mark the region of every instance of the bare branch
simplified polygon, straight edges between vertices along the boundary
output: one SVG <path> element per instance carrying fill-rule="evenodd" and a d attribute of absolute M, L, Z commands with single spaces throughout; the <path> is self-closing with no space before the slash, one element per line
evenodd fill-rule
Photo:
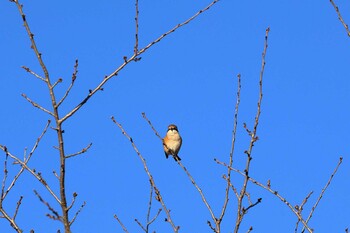
<path fill-rule="evenodd" d="M 152 46 L 157 43 L 161 41 L 162 39 L 171 34 L 181 27 L 189 23 L 196 18 L 201 14 L 210 9 L 213 5 L 219 1 L 220 0 L 215 0 L 203 9 L 199 11 L 194 15 L 185 21 L 183 23 L 179 24 L 167 32 L 163 34 L 158 38 L 150 43 L 145 47 L 143 49 L 139 50 L 137 54 L 134 53 L 129 59 L 125 56 L 124 57 L 124 63 L 121 65 L 114 71 L 110 74 L 104 77 L 104 78 L 94 89 L 90 90 L 88 95 L 74 108 L 63 117 L 60 119 L 60 123 L 64 122 L 66 120 L 75 114 L 93 95 L 97 92 L 104 89 L 103 88 L 104 84 L 109 81 L 112 77 L 117 76 L 120 71 L 128 64 L 133 61 L 139 56 L 145 52 Z"/>
<path fill-rule="evenodd" d="M 202 200 L 206 206 L 209 211 L 213 221 L 214 221 L 217 228 L 219 226 L 218 223 L 217 219 L 216 219 L 212 209 L 206 199 L 201 189 L 197 184 L 194 179 L 188 171 L 181 162 L 182 161 L 178 160 L 177 161 L 180 166 L 185 172 L 189 178 L 191 182 L 195 187 L 201 196 Z M 156 129 L 153 126 L 151 122 L 147 117 L 145 113 L 142 113 L 143 118 L 146 120 L 153 130 L 158 138 L 163 142 L 163 140 L 160 136 Z M 215 229 L 218 230 L 218 228 Z"/>
<path fill-rule="evenodd" d="M 17 224 L 14 219 L 9 216 L 5 210 L 1 207 L 0 210 L 0 214 L 1 212 L 2 216 L 0 216 L 1 217 L 6 219 L 10 224 L 13 229 L 18 233 L 23 233 L 23 231 Z"/>
<path fill-rule="evenodd" d="M 81 205 L 79 209 L 75 214 L 73 218 L 69 223 L 70 226 L 73 224 L 76 219 L 78 215 L 82 210 L 86 204 L 85 200 L 82 205 Z"/>
<path fill-rule="evenodd" d="M 311 196 L 313 193 L 313 191 L 311 191 L 304 199 L 302 202 L 300 206 L 295 206 L 295 209 L 298 210 L 298 211 L 301 216 L 303 209 L 304 205 L 306 204 L 308 200 Z M 295 232 L 296 233 L 297 233 L 299 225 L 300 220 L 298 219 L 296 223 Z"/>
<path fill-rule="evenodd" d="M 238 83 L 235 108 L 234 119 L 233 130 L 232 135 L 231 148 L 229 160 L 229 167 L 232 167 L 233 163 L 233 157 L 235 145 L 237 128 L 238 116 L 239 106 L 240 102 L 241 82 L 241 75 L 239 74 L 237 75 Z M 229 199 L 229 191 L 231 186 L 233 190 L 234 190 L 237 197 L 238 197 L 238 194 L 236 190 L 233 186 L 231 182 L 231 169 L 228 169 L 227 173 L 227 177 L 225 177 L 227 184 L 226 188 L 225 193 L 224 201 L 219 219 L 219 224 L 220 224 L 225 214 L 225 213 Z"/>
<path fill-rule="evenodd" d="M 146 161 L 139 151 L 132 139 L 127 133 L 124 129 L 121 124 L 117 122 L 113 116 L 111 118 L 114 123 L 119 127 L 122 133 L 130 142 L 133 148 L 142 162 L 144 167 L 145 172 L 146 172 L 153 187 L 155 191 L 156 196 L 156 200 L 160 202 L 164 211 L 165 211 L 167 217 L 166 221 L 169 222 L 173 229 L 175 233 L 177 233 L 179 228 L 179 226 L 176 226 L 171 218 L 170 213 L 170 212 L 167 208 L 161 195 L 159 190 L 156 185 L 154 180 L 150 172 L 146 163 Z"/>
<path fill-rule="evenodd" d="M 138 0 L 135 0 L 135 9 L 136 13 L 135 18 L 135 42 L 134 51 L 134 55 L 137 55 L 138 53 L 138 36 L 139 20 L 139 7 Z"/>
<path fill-rule="evenodd" d="M 74 67 L 74 71 L 73 72 L 71 81 L 70 86 L 69 86 L 61 100 L 58 102 L 57 107 L 59 107 L 64 101 L 70 92 L 75 82 L 77 76 L 78 70 L 78 59 L 76 59 Z"/>
<path fill-rule="evenodd" d="M 346 31 L 348 36 L 350 37 L 350 31 L 348 26 L 343 19 L 338 7 L 336 5 L 333 0 L 330 0 L 330 1 L 334 8 L 338 16 L 338 18 L 344 27 Z"/>
<path fill-rule="evenodd" d="M 337 165 L 335 169 L 331 175 L 327 183 L 323 189 L 322 190 L 316 202 L 312 208 L 310 213 L 307 219 L 306 218 L 306 222 L 307 224 L 312 217 L 313 213 L 317 207 L 323 196 L 326 190 L 330 184 L 333 178 L 341 164 L 344 158 L 340 157 Z M 302 233 L 305 231 L 305 228 L 303 228 Z"/>
<path fill-rule="evenodd" d="M 25 158 L 24 163 L 27 165 L 33 154 L 39 145 L 40 142 L 43 137 L 47 131 L 48 128 L 51 122 L 49 119 L 41 134 L 37 139 L 32 149 L 27 158 Z M 23 165 L 21 168 L 13 179 L 11 183 L 4 194 L 2 195 L 3 199 L 5 199 L 5 198 L 15 184 L 18 179 L 23 172 L 25 168 Z"/>
<path fill-rule="evenodd" d="M 88 150 L 92 145 L 92 143 L 89 144 L 89 145 L 84 148 L 80 151 L 73 154 L 67 155 L 65 157 L 66 159 L 69 158 L 82 154 L 88 151 Z"/>
<path fill-rule="evenodd" d="M 259 97 L 257 105 L 257 112 L 255 117 L 255 121 L 253 131 L 251 132 L 247 130 L 251 138 L 249 147 L 247 151 L 244 152 L 247 154 L 246 166 L 244 171 L 245 173 L 245 177 L 242 189 L 241 189 L 239 198 L 238 199 L 237 216 L 236 220 L 236 224 L 234 232 L 237 233 L 239 229 L 241 223 L 245 214 L 243 210 L 242 204 L 247 187 L 249 178 L 249 175 L 250 163 L 252 159 L 251 155 L 253 147 L 258 138 L 256 135 L 257 133 L 257 128 L 259 123 L 259 119 L 261 111 L 261 104 L 263 96 L 262 86 L 263 82 L 263 77 L 265 65 L 265 58 L 267 50 L 268 44 L 268 34 L 271 28 L 267 28 L 266 30 L 264 48 L 262 55 L 262 62 L 260 74 L 259 85 Z"/>
<path fill-rule="evenodd" d="M 124 225 L 115 213 L 114 217 L 118 222 L 122 228 L 125 233 L 128 233 L 128 231 Z"/>
<path fill-rule="evenodd" d="M 54 114 L 50 111 L 46 109 L 29 98 L 24 94 L 22 92 L 21 96 L 23 97 L 30 103 L 35 107 L 45 112 L 46 113 L 47 113 L 52 116 L 54 116 Z"/>
<path fill-rule="evenodd" d="M 42 54 L 39 52 L 34 39 L 34 35 L 31 31 L 26 19 L 26 16 L 23 11 L 23 5 L 20 4 L 18 0 L 14 0 L 16 1 L 13 1 L 16 5 L 18 9 L 20 14 L 21 14 L 25 29 L 26 29 L 28 35 L 31 42 L 31 47 L 34 51 L 38 61 L 45 75 L 45 79 L 42 81 L 45 81 L 47 84 L 49 80 L 48 79 L 49 77 L 47 69 L 42 59 Z"/>
<path fill-rule="evenodd" d="M 5 187 L 8 174 L 7 164 L 8 158 L 8 156 L 6 156 L 4 163 L 4 176 L 2 181 L 1 190 L 0 204 L 2 204 L 3 200 L 4 200 L 6 195 L 5 194 Z"/>
<path fill-rule="evenodd" d="M 60 78 L 52 85 L 52 89 L 53 87 L 54 89 L 57 84 L 62 82 L 63 80 L 64 79 Z"/>
<path fill-rule="evenodd" d="M 17 216 L 19 209 L 20 206 L 22 202 L 23 196 L 20 196 L 20 197 L 17 203 L 15 211 L 13 218 L 13 220 L 15 220 Z"/>
<path fill-rule="evenodd" d="M 248 230 L 247 233 L 250 233 L 253 229 L 252 225 Z"/>
<path fill-rule="evenodd" d="M 151 122 L 147 117 L 145 111 L 144 113 L 143 111 L 142 116 L 147 122 L 148 123 L 155 134 L 162 142 L 163 140 L 162 138 L 157 131 L 153 126 Z"/>
<path fill-rule="evenodd" d="M 35 195 L 39 198 L 40 202 L 42 202 L 51 212 L 54 216 L 52 216 L 48 214 L 47 214 L 51 219 L 56 220 L 62 221 L 62 218 L 54 208 L 53 210 L 53 206 L 52 208 L 49 203 L 44 200 L 36 190 L 34 190 Z"/>
<path fill-rule="evenodd" d="M 73 194 L 73 196 L 72 203 L 68 206 L 68 210 L 70 210 L 73 206 L 75 202 L 76 198 L 78 195 L 75 191 Z"/>
<path fill-rule="evenodd" d="M 45 180 L 42 177 L 40 173 L 36 173 L 35 170 L 32 169 L 27 166 L 27 162 L 24 162 L 15 156 L 16 155 L 11 154 L 5 146 L 0 145 L 0 149 L 4 151 L 6 154 L 6 155 L 11 157 L 15 162 L 19 164 L 32 174 L 38 181 L 44 185 L 44 186 L 56 200 L 60 205 L 61 203 L 61 202 L 54 192 L 52 190 Z M 28 159 L 27 160 L 28 162 Z"/>
<path fill-rule="evenodd" d="M 306 222 L 295 208 L 283 197 L 278 193 L 278 191 L 273 190 L 270 185 L 266 186 L 261 183 L 250 177 L 249 176 L 249 181 L 262 188 L 268 191 L 274 195 L 278 198 L 285 204 L 290 208 L 290 209 L 297 217 L 302 223 L 309 232 L 310 233 L 314 232 L 313 231 L 307 224 Z M 231 167 L 230 168 L 231 170 L 245 177 L 246 177 L 246 173 L 241 171 L 238 169 Z M 216 159 L 214 159 L 215 162 L 226 167 L 228 167 L 228 165 L 227 164 Z"/>
<path fill-rule="evenodd" d="M 31 69 L 25 66 L 20 67 L 23 68 L 23 69 L 31 74 L 37 78 L 45 82 L 46 84 L 47 81 L 39 75 L 34 72 L 31 70 L 29 70 Z"/>
<path fill-rule="evenodd" d="M 177 25 L 167 32 L 163 34 L 155 40 L 150 43 L 145 47 L 138 52 L 138 55 L 140 55 L 150 48 L 150 47 L 159 42 L 165 37 L 174 32 L 178 29 L 185 25 L 189 23 L 196 18 L 201 14 L 210 9 L 213 5 L 219 1 L 220 0 L 214 0 L 206 7 L 199 11 L 191 17 L 182 23 L 181 23 Z"/>
<path fill-rule="evenodd" d="M 135 221 L 140 227 L 144 232 L 147 232 L 146 228 L 144 228 L 144 226 L 137 220 L 139 219 L 135 219 Z"/>

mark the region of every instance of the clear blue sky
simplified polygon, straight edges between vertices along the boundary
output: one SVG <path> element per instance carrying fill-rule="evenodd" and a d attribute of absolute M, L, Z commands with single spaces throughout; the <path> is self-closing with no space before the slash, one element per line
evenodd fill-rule
<path fill-rule="evenodd" d="M 133 219 L 145 220 L 149 193 L 149 183 L 140 161 L 129 143 L 109 118 L 113 115 L 125 127 L 144 156 L 176 224 L 181 226 L 180 232 L 211 232 L 206 223 L 210 216 L 199 195 L 181 168 L 172 160 L 165 159 L 160 142 L 141 115 L 144 111 L 163 136 L 169 123 L 177 124 L 184 141 L 180 153 L 183 162 L 203 190 L 217 215 L 221 209 L 224 195 L 225 182 L 221 177 L 227 170 L 214 162 L 213 157 L 228 162 L 238 73 L 242 74 L 242 88 L 235 161 L 235 167 L 243 169 L 249 138 L 242 126 L 245 121 L 250 128 L 253 124 L 258 96 L 258 82 L 266 27 L 271 27 L 264 78 L 264 97 L 258 135 L 260 139 L 254 148 L 250 175 L 264 184 L 270 178 L 272 186 L 293 204 L 299 204 L 310 191 L 315 191 L 302 215 L 307 216 L 318 195 L 335 167 L 341 155 L 344 161 L 310 222 L 310 226 L 320 233 L 341 232 L 350 225 L 349 219 L 350 165 L 349 156 L 350 40 L 329 1 L 241 1 L 221 0 L 213 8 L 147 51 L 140 62 L 130 64 L 106 85 L 103 92 L 99 92 L 72 118 L 64 124 L 67 153 L 74 153 L 92 142 L 93 146 L 88 153 L 68 160 L 67 189 L 69 201 L 73 192 L 78 192 L 76 208 L 85 200 L 86 205 L 73 226 L 73 232 L 123 232 L 112 214 L 117 214 L 131 232 L 142 232 Z M 89 91 L 123 62 L 123 56 L 132 56 L 134 41 L 134 1 L 22 1 L 26 15 L 53 80 L 63 77 L 57 95 L 62 95 L 69 84 L 75 59 L 79 59 L 78 79 L 61 112 L 66 113 L 84 98 Z M 20 16 L 14 4 L 7 1 L 0 1 L 0 81 L 0 144 L 8 147 L 11 152 L 21 157 L 25 147 L 31 148 L 50 117 L 27 103 L 21 93 L 49 108 L 48 92 L 44 84 L 21 69 L 22 64 L 40 73 L 40 68 L 32 50 Z M 139 43 L 141 48 L 206 5 L 211 1 L 157 0 L 152 2 L 140 1 Z M 50 204 L 55 202 L 38 181 L 25 172 L 3 205 L 12 212 L 20 195 L 24 196 L 17 220 L 26 233 L 32 228 L 37 232 L 56 232 L 62 225 L 45 217 L 48 209 L 34 196 L 33 189 L 37 190 Z M 262 203 L 249 211 L 241 226 L 242 233 L 252 226 L 255 232 L 294 232 L 296 218 L 288 208 L 273 195 L 250 184 L 248 188 L 253 199 L 263 198 Z M 49 130 L 30 163 L 58 190 L 52 171 L 58 170 L 55 131 Z M 232 195 L 222 232 L 232 232 L 236 210 L 236 200 Z M 170 224 L 164 223 L 163 212 L 152 228 L 158 232 L 171 232 Z M 350 22 L 350 3 L 337 1 L 345 21 Z M 12 232 L 7 221 L 0 219 L 0 232 Z M 233 182 L 238 188 L 242 183 L 242 177 L 234 173 Z M 10 166 L 10 178 L 19 167 Z M 153 214 L 161 206 L 154 200 Z"/>

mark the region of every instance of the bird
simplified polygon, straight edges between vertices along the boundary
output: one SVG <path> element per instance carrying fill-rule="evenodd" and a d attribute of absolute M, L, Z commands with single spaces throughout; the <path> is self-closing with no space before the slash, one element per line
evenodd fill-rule
<path fill-rule="evenodd" d="M 171 124 L 168 127 L 168 129 L 166 135 L 163 139 L 163 146 L 166 158 L 168 159 L 168 155 L 172 155 L 175 161 L 178 161 L 182 159 L 178 156 L 178 154 L 182 144 L 182 139 L 178 131 L 177 125 Z"/>

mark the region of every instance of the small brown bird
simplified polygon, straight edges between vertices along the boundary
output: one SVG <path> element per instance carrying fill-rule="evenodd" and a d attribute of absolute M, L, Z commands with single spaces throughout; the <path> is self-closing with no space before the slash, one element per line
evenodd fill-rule
<path fill-rule="evenodd" d="M 166 158 L 168 158 L 169 155 L 172 155 L 175 160 L 176 161 L 182 160 L 181 159 L 178 155 L 178 153 L 181 147 L 182 143 L 182 139 L 178 131 L 177 125 L 171 124 L 168 126 L 168 129 L 166 135 L 163 140 L 163 146 Z"/>

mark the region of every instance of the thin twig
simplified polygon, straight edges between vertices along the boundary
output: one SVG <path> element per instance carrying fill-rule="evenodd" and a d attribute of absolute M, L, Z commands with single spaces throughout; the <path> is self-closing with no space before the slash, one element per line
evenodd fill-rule
<path fill-rule="evenodd" d="M 114 123 L 119 127 L 122 133 L 130 142 L 133 148 L 142 162 L 143 164 L 144 169 L 147 174 L 152 185 L 155 191 L 156 196 L 156 200 L 157 200 L 161 203 L 162 207 L 165 212 L 167 216 L 167 222 L 169 222 L 173 229 L 175 233 L 177 233 L 179 228 L 179 226 L 176 226 L 171 218 L 170 212 L 167 208 L 161 195 L 159 190 L 155 184 L 155 182 L 150 172 L 146 163 L 146 161 L 138 149 L 133 141 L 133 139 L 129 136 L 120 123 L 117 122 L 113 116 L 111 118 Z"/>
<path fill-rule="evenodd" d="M 217 219 L 216 219 L 212 209 L 205 197 L 201 189 L 197 184 L 192 176 L 186 168 L 181 162 L 182 161 L 178 160 L 177 161 L 180 166 L 185 172 L 189 178 L 191 182 L 195 187 L 201 196 L 202 200 L 205 204 L 210 213 L 211 216 L 216 226 L 218 226 L 218 222 Z M 156 129 L 154 127 L 151 122 L 147 117 L 145 113 L 142 113 L 143 118 L 145 119 L 152 129 L 158 138 L 163 142 L 163 140 Z"/>
<path fill-rule="evenodd" d="M 52 116 L 55 116 L 53 115 L 55 114 L 50 111 L 46 109 L 40 105 L 29 98 L 28 99 L 27 95 L 22 93 L 21 96 L 23 97 L 30 103 L 35 107 L 39 109 Z"/>
<path fill-rule="evenodd" d="M 66 159 L 69 158 L 82 154 L 88 151 L 88 150 L 92 145 L 92 143 L 90 143 L 90 144 L 78 152 L 68 155 L 65 156 Z"/>
<path fill-rule="evenodd" d="M 155 40 L 150 43 L 142 49 L 137 52 L 137 54 L 134 53 L 130 58 L 124 57 L 124 63 L 121 65 L 114 71 L 110 74 L 104 77 L 104 78 L 95 88 L 90 90 L 87 96 L 75 107 L 63 117 L 61 118 L 59 122 L 62 123 L 69 118 L 75 114 L 93 95 L 97 92 L 103 89 L 104 84 L 109 81 L 112 77 L 116 76 L 126 65 L 133 61 L 139 56 L 148 50 L 150 47 L 159 42 L 164 38 L 169 35 L 176 31 L 176 30 L 189 23 L 196 18 L 201 14 L 210 9 L 213 5 L 219 1 L 220 0 L 215 0 L 203 9 L 199 11 L 194 15 L 182 23 L 179 24 L 167 32 L 163 34 Z"/>
<path fill-rule="evenodd" d="M 53 217 L 49 217 L 55 220 L 63 221 L 62 220 L 62 219 L 58 212 L 50 206 L 50 204 L 44 200 L 36 190 L 34 190 L 35 195 L 39 198 L 39 199 L 51 212 L 54 216 Z M 48 215 L 46 216 L 50 216 L 52 215 Z"/>
<path fill-rule="evenodd" d="M 250 233 L 253 229 L 252 225 L 248 230 L 247 233 Z"/>
<path fill-rule="evenodd" d="M 17 203 L 15 211 L 13 218 L 13 220 L 15 220 L 17 216 L 19 209 L 20 206 L 22 202 L 23 196 L 20 196 L 20 197 Z"/>
<path fill-rule="evenodd" d="M 47 131 L 48 128 L 51 122 L 49 119 L 43 130 L 41 134 L 37 139 L 32 149 L 27 158 L 25 158 L 24 163 L 27 165 L 33 154 L 39 145 L 40 142 L 43 137 Z M 8 187 L 6 191 L 3 195 L 3 199 L 5 198 L 15 184 L 18 179 L 23 172 L 25 168 L 23 165 L 21 168 L 13 179 L 11 183 Z M 6 151 L 5 152 L 6 154 Z"/>
<path fill-rule="evenodd" d="M 346 31 L 348 36 L 350 37 L 350 31 L 348 26 L 343 19 L 338 7 L 336 5 L 333 0 L 330 0 L 330 1 L 334 8 L 338 16 L 338 18 L 344 27 Z"/>
<path fill-rule="evenodd" d="M 326 190 L 330 184 L 333 178 L 341 164 L 344 158 L 340 157 L 337 165 L 335 169 L 331 175 L 327 183 L 322 190 L 316 202 L 312 208 L 308 217 L 306 220 L 306 222 L 307 224 L 312 217 L 313 215 L 313 213 L 317 207 L 323 196 Z M 306 230 L 303 227 L 302 233 Z"/>
<path fill-rule="evenodd" d="M 244 152 L 247 154 L 246 166 L 244 171 L 245 173 L 245 177 L 242 189 L 241 188 L 240 194 L 238 199 L 237 214 L 236 223 L 234 233 L 238 233 L 239 228 L 242 221 L 245 213 L 241 210 L 243 209 L 242 204 L 247 187 L 249 178 L 250 163 L 252 159 L 252 155 L 251 157 L 253 147 L 255 143 L 258 139 L 257 134 L 257 130 L 259 122 L 259 119 L 261 111 L 261 104 L 263 96 L 263 92 L 262 88 L 263 82 L 263 77 L 265 65 L 265 58 L 267 50 L 268 44 L 268 34 L 271 28 L 267 28 L 265 34 L 265 38 L 264 49 L 262 55 L 262 63 L 260 72 L 259 87 L 259 97 L 257 105 L 257 112 L 255 117 L 255 121 L 253 131 L 251 132 L 247 130 L 250 135 L 251 138 L 248 150 Z"/>
<path fill-rule="evenodd" d="M 70 226 L 74 223 L 78 215 L 82 210 L 86 204 L 85 200 L 82 205 L 80 207 L 78 211 L 77 211 L 72 219 L 69 223 Z"/>
<path fill-rule="evenodd" d="M 73 198 L 71 204 L 68 206 L 68 210 L 70 210 L 73 206 L 76 200 L 76 198 L 78 195 L 75 191 L 73 194 Z"/>
<path fill-rule="evenodd" d="M 60 78 L 52 85 L 52 89 L 53 87 L 54 89 L 57 84 L 62 82 L 63 80 L 64 79 Z"/>
<path fill-rule="evenodd" d="M 290 209 L 297 217 L 302 223 L 309 232 L 310 233 L 314 232 L 313 231 L 307 224 L 306 222 L 294 207 L 283 197 L 276 191 L 270 188 L 272 187 L 264 185 L 261 183 L 250 177 L 249 176 L 249 181 L 262 188 L 268 191 L 274 195 L 278 198 L 290 208 Z M 243 172 L 235 168 L 231 167 L 230 168 L 231 170 L 245 177 L 247 177 L 246 176 L 245 172 Z M 228 167 L 228 165 L 227 164 L 216 159 L 214 159 L 215 162 L 226 167 Z"/>
<path fill-rule="evenodd" d="M 139 21 L 139 7 L 138 0 L 135 0 L 135 9 L 136 13 L 135 18 L 135 39 L 134 54 L 135 56 L 138 52 L 138 37 Z"/>
<path fill-rule="evenodd" d="M 3 172 L 4 170 L 4 176 L 2 181 L 1 190 L 0 202 L 2 205 L 3 200 L 4 200 L 6 195 L 5 194 L 5 188 L 6 182 L 8 175 L 8 171 L 7 166 L 8 156 L 6 156 L 4 163 L 4 167 Z"/>
<path fill-rule="evenodd" d="M 303 208 L 306 203 L 313 193 L 313 191 L 311 191 L 304 199 L 302 202 L 300 206 L 295 206 L 295 207 L 298 211 L 301 216 L 303 209 Z M 299 226 L 300 220 L 298 219 L 296 223 L 295 232 L 296 233 L 297 233 Z"/>
<path fill-rule="evenodd" d="M 23 68 L 23 69 L 37 78 L 45 82 L 46 84 L 46 80 L 42 77 L 34 72 L 29 68 L 25 66 L 20 67 Z"/>
<path fill-rule="evenodd" d="M 235 108 L 234 119 L 232 135 L 231 147 L 229 159 L 229 167 L 232 167 L 233 161 L 233 157 L 235 146 L 237 128 L 238 116 L 239 106 L 240 102 L 241 82 L 241 76 L 239 73 L 237 76 L 238 82 L 237 86 L 236 103 Z M 228 169 L 227 173 L 227 177 L 225 177 L 226 182 L 227 180 L 227 185 L 226 187 L 224 201 L 219 219 L 218 220 L 219 224 L 220 224 L 225 214 L 225 213 L 229 199 L 229 191 L 231 186 L 235 192 L 236 196 L 238 197 L 237 191 L 236 191 L 231 182 L 231 169 Z"/>
<path fill-rule="evenodd" d="M 47 183 L 42 177 L 40 173 L 37 174 L 35 171 L 27 166 L 27 162 L 24 162 L 16 157 L 16 156 L 9 152 L 5 145 L 4 146 L 0 145 L 0 149 L 2 150 L 9 156 L 28 171 L 41 183 L 43 184 L 45 188 L 46 188 L 59 204 L 61 204 L 61 202 L 60 200 L 53 191 Z"/>
<path fill-rule="evenodd" d="M 216 218 L 214 213 L 210 205 L 206 199 L 204 194 L 203 193 L 201 189 L 197 184 L 192 176 L 188 171 L 184 165 L 182 164 L 180 160 L 177 160 L 177 161 L 180 166 L 185 172 L 189 178 L 191 182 L 195 187 L 199 193 L 210 214 L 212 219 L 214 222 L 216 226 L 216 231 L 219 232 L 220 232 L 220 227 L 217 219 Z"/>
<path fill-rule="evenodd" d="M 128 233 L 128 231 L 124 225 L 115 213 L 114 216 L 114 217 L 118 222 L 122 228 L 125 233 Z"/>
<path fill-rule="evenodd" d="M 61 100 L 58 102 L 57 107 L 59 107 L 64 101 L 70 92 L 75 82 L 77 76 L 78 70 L 78 59 L 76 59 L 74 67 L 74 71 L 73 72 L 71 81 L 70 86 L 69 86 Z"/>

